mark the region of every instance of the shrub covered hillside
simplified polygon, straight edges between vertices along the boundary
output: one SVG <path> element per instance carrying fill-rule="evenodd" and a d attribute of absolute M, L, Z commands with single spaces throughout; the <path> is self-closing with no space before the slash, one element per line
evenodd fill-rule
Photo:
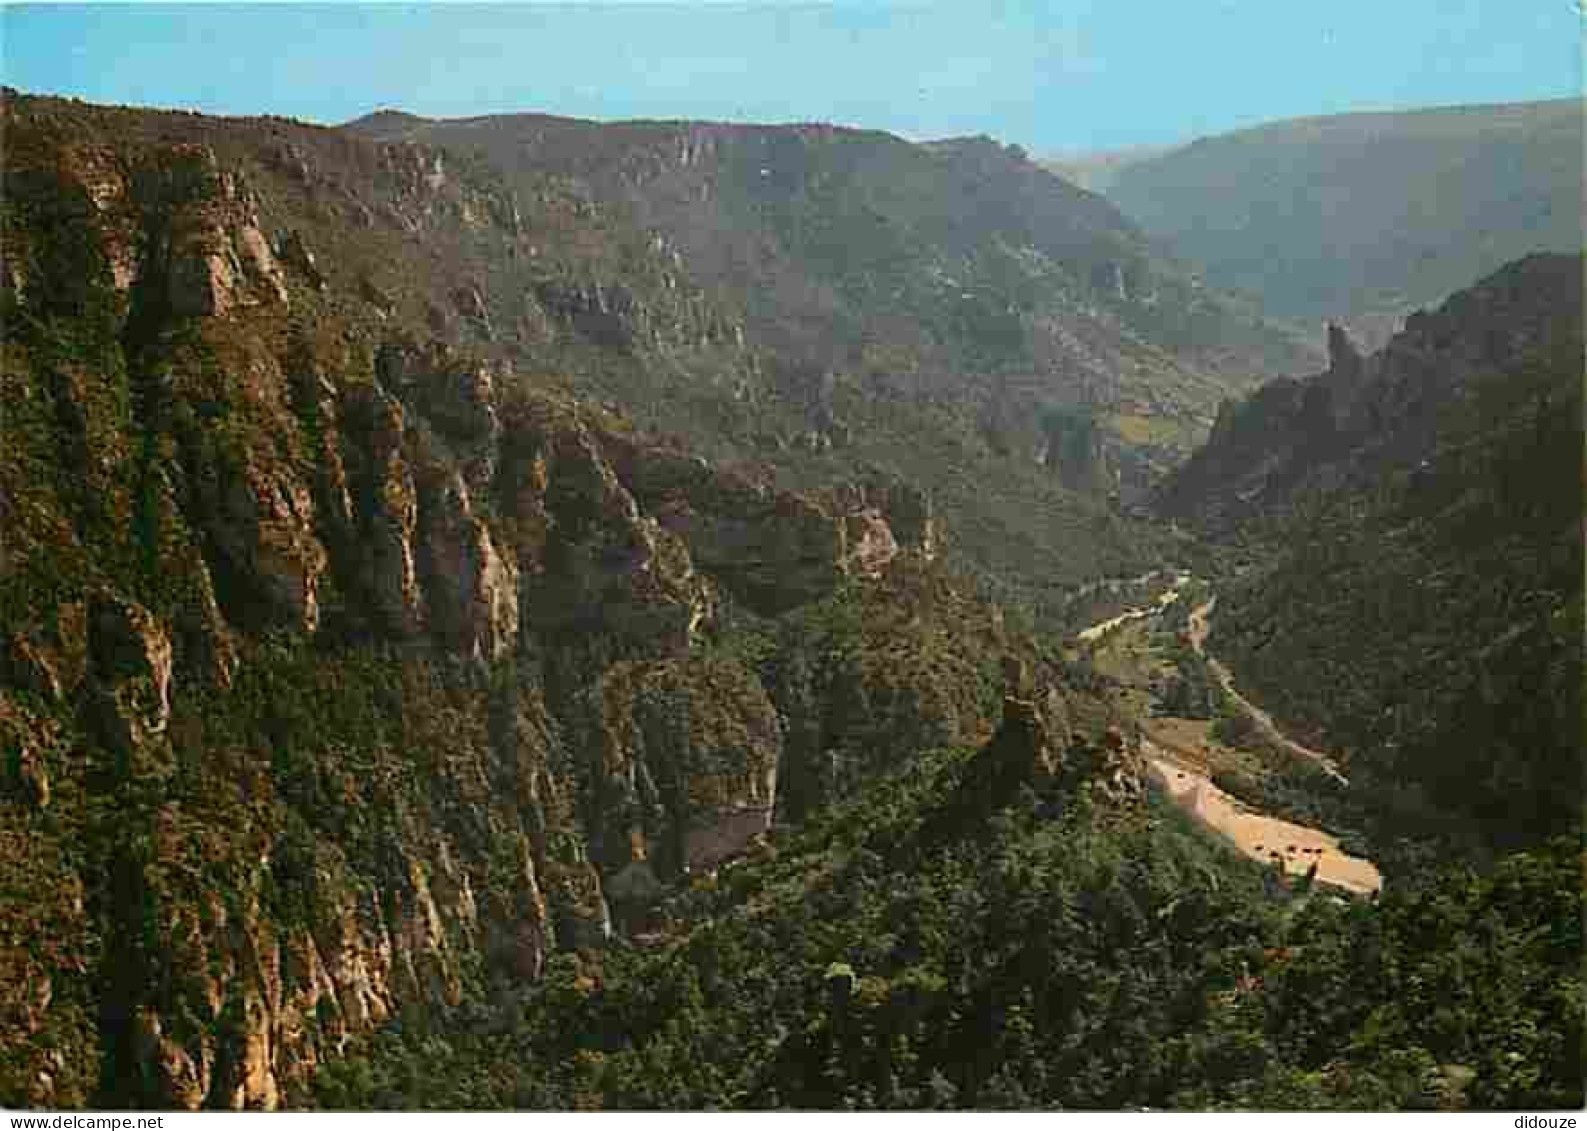
<path fill-rule="evenodd" d="M 1048 1108 L 1468 1109 L 1577 1107 L 1582 1103 L 1579 848 L 1562 839 L 1480 876 L 1458 870 L 1370 905 L 1305 891 L 1274 904 L 1257 866 L 1206 840 L 1178 812 L 1132 794 L 1105 758 L 1072 748 L 1054 771 L 1040 755 L 1047 731 L 1017 707 L 986 747 L 936 749 L 821 814 L 787 843 L 697 881 L 661 908 L 662 927 L 630 944 L 553 959 L 539 993 L 516 1014 L 478 1009 L 467 1023 L 443 1029 L 418 1022 L 382 1033 L 367 1056 L 325 1068 L 315 1079 L 313 1102 L 329 1107 L 771 1108 L 839 1109 Z"/>
<path fill-rule="evenodd" d="M 784 489 L 811 490 L 839 480 L 904 479 L 929 493 L 958 535 L 944 553 L 985 588 L 1041 608 L 1081 579 L 1137 573 L 1151 566 L 1164 541 L 1150 523 L 1127 519 L 1108 495 L 1137 468 L 1174 458 L 1205 429 L 1217 400 L 1273 365 L 1288 370 L 1283 338 L 1171 274 L 1143 291 L 1102 286 L 1103 252 L 1148 272 L 1149 246 L 1112 208 L 1007 155 L 966 164 L 881 135 L 834 130 L 789 168 L 835 188 L 783 194 L 787 222 L 806 234 L 833 228 L 837 246 L 863 246 L 852 232 L 921 230 L 885 256 L 906 279 L 927 278 L 929 304 L 909 315 L 892 309 L 891 291 L 864 262 L 821 261 L 859 289 L 836 298 L 802 250 L 771 257 L 797 266 L 792 287 L 721 273 L 719 260 L 782 244 L 767 210 L 761 178 L 747 163 L 763 135 L 799 156 L 807 144 L 798 128 L 750 131 L 751 146 L 706 178 L 738 202 L 720 221 L 670 213 L 675 174 L 696 192 L 703 165 L 651 179 L 606 175 L 677 143 L 673 133 L 569 123 L 568 148 L 519 146 L 509 118 L 458 136 L 441 127 L 370 139 L 365 129 L 326 129 L 278 118 L 230 118 L 96 106 L 4 91 L 14 192 L 89 200 L 108 233 L 111 275 L 129 287 L 138 255 L 127 207 L 161 188 L 135 155 L 116 174 L 105 153 L 204 146 L 236 188 L 259 236 L 226 269 L 280 278 L 294 293 L 294 312 L 333 311 L 372 349 L 386 339 L 442 340 L 621 410 L 642 430 L 717 462 L 749 466 Z M 986 198 L 975 225 L 945 251 L 943 226 L 971 191 Z M 926 178 L 924 204 L 909 193 L 859 207 L 892 174 Z M 936 273 L 960 262 L 977 273 L 975 314 Z M 808 357 L 776 328 L 808 321 L 806 341 L 837 344 L 831 356 Z M 965 359 L 1011 333 L 1016 359 L 978 368 Z M 1068 248 L 1025 249 L 1038 226 L 1078 232 Z M 693 250 L 681 233 L 699 233 L 711 247 Z M 1186 339 L 1171 330 L 1180 318 L 1199 329 Z M 22 241 L 7 270 L 22 272 Z M 176 306 L 207 303 L 193 291 Z"/>
<path fill-rule="evenodd" d="M 1524 844 L 1580 827 L 1582 799 L 1582 258 L 1537 255 L 1510 265 L 1432 311 L 1416 314 L 1383 351 L 1366 359 L 1338 338 L 1330 371 L 1301 383 L 1274 383 L 1223 413 L 1208 445 L 1166 486 L 1162 505 L 1226 536 L 1245 537 L 1251 569 L 1221 592 L 1211 644 L 1264 703 L 1326 748 L 1341 750 L 1358 792 L 1376 797 L 1397 834 L 1441 828 L 1502 845 Z"/>
<path fill-rule="evenodd" d="M 487 155 L 515 185 L 553 172 L 585 188 L 608 212 L 652 234 L 682 272 L 742 323 L 745 341 L 764 348 L 765 400 L 799 407 L 801 432 L 757 439 L 756 454 L 797 476 L 808 466 L 873 461 L 931 488 L 958 532 L 963 554 L 997 573 L 1077 578 L 1044 547 L 1098 540 L 1065 494 L 1138 493 L 1154 470 L 1165 470 L 1201 438 L 1220 397 L 1247 389 L 1258 374 L 1305 371 L 1316 351 L 1187 275 L 1105 200 L 1077 188 L 985 136 L 915 144 L 885 133 L 818 124 L 764 126 L 690 122 L 599 123 L 529 114 L 437 121 L 387 114 L 347 124 L 349 133 Z M 1065 453 L 1066 415 L 1096 425 L 1095 455 L 1078 462 Z"/>
<path fill-rule="evenodd" d="M 555 958 L 632 931 L 687 870 L 706 868 L 921 749 L 973 741 L 994 722 L 1007 658 L 1078 703 L 1085 693 L 944 570 L 942 524 L 919 488 L 882 476 L 794 494 L 654 439 L 617 408 L 579 401 L 562 382 L 431 334 L 415 314 L 453 282 L 471 238 L 510 241 L 516 222 L 484 174 L 441 175 L 434 154 L 269 121 L 241 123 L 7 100 L 0 480 L 0 1104 L 267 1108 L 388 1020 L 531 990 Z M 1075 708 L 1077 733 L 1107 725 L 1103 710 Z M 390 270 L 400 293 L 369 284 L 364 270 Z"/>

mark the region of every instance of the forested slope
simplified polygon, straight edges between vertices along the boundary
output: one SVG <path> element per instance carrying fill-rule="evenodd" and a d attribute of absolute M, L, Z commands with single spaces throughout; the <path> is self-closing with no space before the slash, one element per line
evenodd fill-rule
<path fill-rule="evenodd" d="M 1578 256 L 1533 256 L 1510 265 L 1431 311 L 1416 315 L 1382 352 L 1365 359 L 1338 339 L 1330 371 L 1305 381 L 1276 383 L 1222 413 L 1210 443 L 1165 485 L 1161 505 L 1225 539 L 1245 538 L 1249 570 L 1220 597 L 1213 644 L 1265 704 L 1327 748 L 1343 750 L 1350 772 L 1389 798 L 1403 821 L 1423 822 L 1456 812 L 1497 843 L 1524 842 L 1578 826 L 1581 814 L 1582 259 Z"/>

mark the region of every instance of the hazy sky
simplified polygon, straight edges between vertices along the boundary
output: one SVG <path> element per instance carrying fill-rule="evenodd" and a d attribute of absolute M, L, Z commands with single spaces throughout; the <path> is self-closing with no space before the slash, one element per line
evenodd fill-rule
<path fill-rule="evenodd" d="M 777 2 L 587 3 L 466 5 L 11 5 L 2 8 L 4 83 L 27 91 L 69 94 L 93 101 L 177 107 L 232 114 L 273 113 L 324 122 L 342 121 L 383 106 L 443 117 L 527 109 L 588 117 L 678 117 L 772 121 L 829 121 L 885 129 L 917 138 L 984 132 L 1043 153 L 1178 141 L 1268 119 L 1348 110 L 1554 97 L 1581 93 L 1583 15 L 1573 0 L 1051 0 L 1023 3 Z"/>

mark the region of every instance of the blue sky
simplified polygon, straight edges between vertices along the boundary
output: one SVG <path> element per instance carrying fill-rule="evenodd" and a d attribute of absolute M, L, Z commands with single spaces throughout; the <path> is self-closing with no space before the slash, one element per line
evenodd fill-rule
<path fill-rule="evenodd" d="M 272 113 L 331 123 L 387 106 L 438 117 L 527 110 L 602 118 L 676 117 L 770 121 L 831 121 L 888 130 L 919 139 L 981 132 L 1046 153 L 1173 142 L 1275 118 L 1352 110 L 1555 97 L 1581 93 L 1583 15 L 1571 0 L 1124 0 L 1006 3 L 776 2 L 586 3 L 557 4 L 404 4 L 3 5 L 3 82 L 27 91 L 68 94 L 93 101 L 175 107 L 234 114 Z"/>

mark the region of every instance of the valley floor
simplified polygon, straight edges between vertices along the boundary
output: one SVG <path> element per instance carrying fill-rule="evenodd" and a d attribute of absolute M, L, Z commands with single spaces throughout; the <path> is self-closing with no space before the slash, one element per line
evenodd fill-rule
<path fill-rule="evenodd" d="M 1089 647 L 1100 668 L 1122 683 L 1121 695 L 1142 721 L 1142 745 L 1151 778 L 1202 826 L 1231 842 L 1246 856 L 1271 865 L 1283 875 L 1303 875 L 1312 870 L 1317 882 L 1360 895 L 1371 895 L 1382 888 L 1382 875 L 1372 862 L 1344 851 L 1338 838 L 1324 831 L 1262 812 L 1213 784 L 1216 771 L 1229 768 L 1250 769 L 1251 753 L 1230 748 L 1214 739 L 1212 721 L 1162 714 L 1152 686 L 1160 686 L 1165 669 L 1151 641 L 1166 629 L 1162 622 L 1193 579 L 1183 575 L 1151 605 L 1126 611 L 1077 633 L 1076 640 Z M 1217 598 L 1209 597 L 1189 612 L 1184 638 L 1216 681 L 1228 705 L 1251 722 L 1264 740 L 1282 753 L 1314 763 L 1343 786 L 1349 784 L 1328 755 L 1294 741 L 1280 729 L 1270 715 L 1239 692 L 1227 667 L 1206 651 L 1209 617 Z"/>
<path fill-rule="evenodd" d="M 1373 862 L 1344 853 L 1338 839 L 1320 830 L 1257 812 L 1214 785 L 1206 774 L 1184 764 L 1167 751 L 1148 740 L 1144 744 L 1150 774 L 1178 804 L 1205 827 L 1231 841 L 1242 853 L 1256 860 L 1270 862 L 1288 874 L 1316 869 L 1314 878 L 1321 883 L 1367 896 L 1382 889 L 1382 877 Z"/>
<path fill-rule="evenodd" d="M 1191 612 L 1189 620 L 1189 638 L 1194 650 L 1204 659 L 1223 690 L 1258 727 L 1265 737 L 1291 753 L 1315 763 L 1342 785 L 1349 785 L 1348 779 L 1342 774 L 1329 756 L 1294 740 L 1281 730 L 1271 715 L 1242 695 L 1234 685 L 1232 674 L 1222 662 L 1206 653 L 1205 641 L 1210 630 L 1209 617 L 1217 598 L 1212 598 Z"/>

